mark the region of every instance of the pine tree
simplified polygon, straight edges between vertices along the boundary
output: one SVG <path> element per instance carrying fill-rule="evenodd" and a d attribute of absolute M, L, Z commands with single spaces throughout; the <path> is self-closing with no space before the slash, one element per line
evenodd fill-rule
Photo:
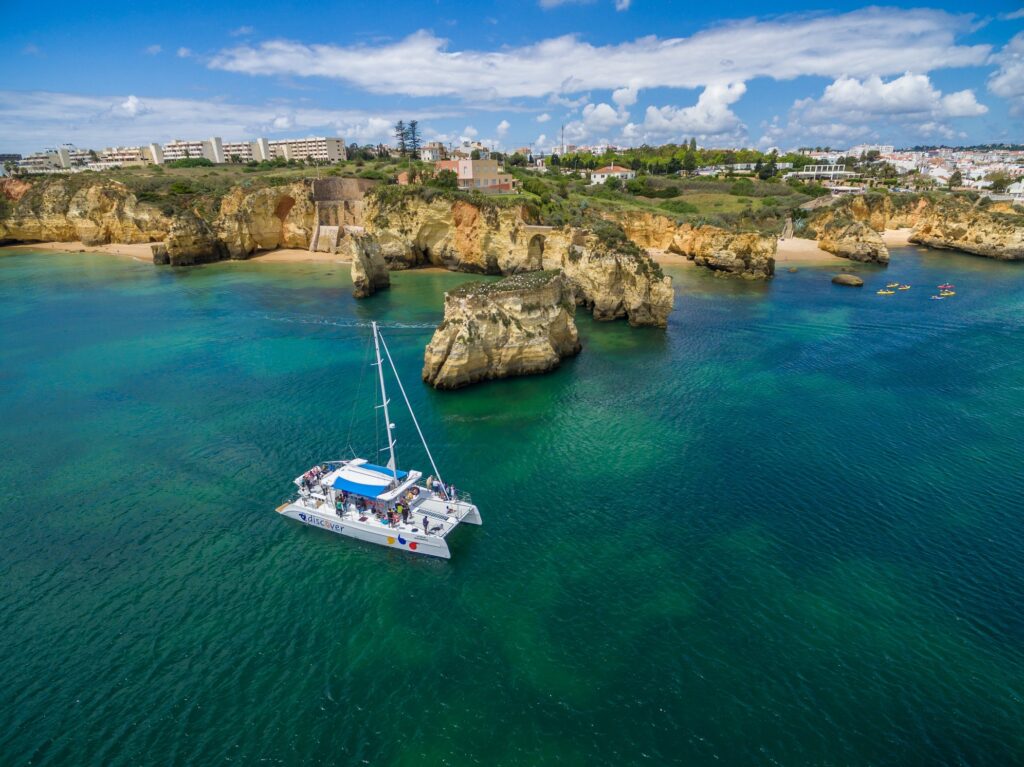
<path fill-rule="evenodd" d="M 419 159 L 419 151 L 421 147 L 421 137 L 418 131 L 418 120 L 411 120 L 408 124 L 407 128 L 406 143 L 407 148 L 410 154 L 413 159 Z"/>
<path fill-rule="evenodd" d="M 697 144 L 696 139 L 694 136 L 690 141 L 689 148 L 691 152 L 696 152 L 697 148 Z"/>
<path fill-rule="evenodd" d="M 408 150 L 407 140 L 408 130 L 403 120 L 399 120 L 394 127 L 394 134 L 397 144 L 398 151 L 401 157 L 405 157 Z"/>

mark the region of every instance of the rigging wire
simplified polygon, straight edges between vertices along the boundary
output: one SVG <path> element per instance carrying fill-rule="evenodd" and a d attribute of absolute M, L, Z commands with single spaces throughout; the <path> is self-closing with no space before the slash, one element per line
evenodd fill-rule
<path fill-rule="evenodd" d="M 386 342 L 378 330 L 378 337 L 380 341 L 395 377 L 399 388 L 416 429 L 418 433 L 434 472 L 438 480 L 445 489 L 444 494 L 447 498 L 447 489 L 445 485 L 431 453 L 407 395 L 387 346 Z"/>

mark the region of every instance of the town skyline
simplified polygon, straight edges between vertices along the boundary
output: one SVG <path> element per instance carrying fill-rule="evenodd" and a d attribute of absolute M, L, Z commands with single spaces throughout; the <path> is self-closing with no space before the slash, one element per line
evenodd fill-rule
<path fill-rule="evenodd" d="M 35 8 L 18 0 L 5 11 L 10 21 L 0 36 L 10 51 L 0 96 L 0 153 L 29 153 L 63 144 L 99 148 L 221 136 L 232 141 L 328 136 L 359 144 L 389 143 L 393 122 L 403 118 L 419 119 L 425 140 L 454 144 L 471 139 L 504 151 L 525 145 L 544 153 L 563 143 L 584 146 L 680 143 L 694 136 L 703 146 L 760 148 L 888 143 L 896 146 L 1019 143 L 1024 115 L 1024 8 L 1002 2 L 982 16 L 963 3 L 937 3 L 925 8 L 843 6 L 827 13 L 793 2 L 778 16 L 759 15 L 752 3 L 735 6 L 728 18 L 652 2 L 540 2 L 506 6 L 482 2 L 472 15 L 456 4 L 440 2 L 427 8 L 400 3 L 386 21 L 344 4 L 328 5 L 322 13 L 347 22 L 312 32 L 303 24 L 282 28 L 256 6 L 227 3 L 189 7 L 177 14 L 154 7 L 128 15 L 114 2 L 85 16 L 80 7 L 59 4 L 41 21 Z"/>

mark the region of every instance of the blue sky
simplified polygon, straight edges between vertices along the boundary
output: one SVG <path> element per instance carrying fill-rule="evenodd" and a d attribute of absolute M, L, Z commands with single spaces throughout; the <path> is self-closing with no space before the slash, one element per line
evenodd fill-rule
<path fill-rule="evenodd" d="M 298 3 L 294 2 L 112 2 L 97 4 L 4 0 L 0 73 L 0 151 L 27 152 L 67 142 L 92 148 L 215 135 L 230 139 L 334 134 L 361 143 L 386 140 L 395 119 L 419 119 L 426 136 L 446 141 L 474 138 L 506 148 L 551 148 L 564 124 L 567 143 L 655 144 L 695 137 L 704 146 L 848 146 L 859 142 L 916 143 L 1024 142 L 1024 8 L 1021 1 L 984 3 L 946 2 L 901 6 L 826 5 L 795 0 L 771 8 L 751 2 L 686 4 L 645 0 L 544 0 L 489 2 Z"/>

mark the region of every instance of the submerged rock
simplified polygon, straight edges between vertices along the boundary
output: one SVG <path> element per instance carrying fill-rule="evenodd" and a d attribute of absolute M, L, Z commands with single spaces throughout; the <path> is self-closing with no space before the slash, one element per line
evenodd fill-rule
<path fill-rule="evenodd" d="M 469 283 L 446 293 L 444 317 L 426 348 L 422 376 L 424 381 L 440 389 L 453 389 L 490 379 L 547 372 L 557 367 L 562 358 L 577 354 L 581 348 L 574 319 L 575 303 L 572 286 L 559 271 L 543 271 L 509 277 L 497 282 Z"/>
<path fill-rule="evenodd" d="M 831 282 L 837 285 L 859 287 L 864 286 L 864 280 L 852 274 L 844 273 L 833 276 Z"/>
<path fill-rule="evenodd" d="M 353 233 L 347 237 L 347 245 L 351 261 L 351 274 L 354 298 L 362 298 L 370 296 L 376 292 L 390 287 L 390 274 L 378 241 L 373 235 Z"/>

